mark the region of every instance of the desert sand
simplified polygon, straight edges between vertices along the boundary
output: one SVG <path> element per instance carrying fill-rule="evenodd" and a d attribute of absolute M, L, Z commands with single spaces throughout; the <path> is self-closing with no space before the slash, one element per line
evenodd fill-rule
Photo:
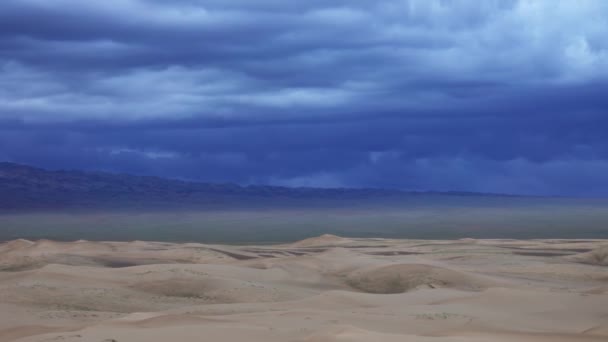
<path fill-rule="evenodd" d="M 308 342 L 351 341 L 421 341 L 425 342 L 480 341 L 608 341 L 608 240 L 416 240 L 354 239 L 326 235 L 290 244 L 250 246 L 209 245 L 196 243 L 128 242 L 69 242 L 16 240 L 0 244 L 0 341 L 89 341 L 93 342 L 180 341 L 294 341 Z"/>

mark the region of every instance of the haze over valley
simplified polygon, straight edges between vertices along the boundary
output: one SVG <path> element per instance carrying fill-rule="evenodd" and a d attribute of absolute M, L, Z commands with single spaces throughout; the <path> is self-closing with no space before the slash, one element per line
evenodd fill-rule
<path fill-rule="evenodd" d="M 470 237 L 481 238 L 607 238 L 608 200 L 561 197 L 534 197 L 471 193 L 412 192 L 374 189 L 342 189 L 296 188 L 188 182 L 158 178 L 119 174 L 70 171 L 52 171 L 16 164 L 0 163 L 0 240 L 9 240 L 17 238 L 71 240 L 81 239 L 127 241 L 135 240 L 216 242 L 221 243 L 255 243 L 290 242 L 326 233 L 357 237 L 453 239 Z"/>

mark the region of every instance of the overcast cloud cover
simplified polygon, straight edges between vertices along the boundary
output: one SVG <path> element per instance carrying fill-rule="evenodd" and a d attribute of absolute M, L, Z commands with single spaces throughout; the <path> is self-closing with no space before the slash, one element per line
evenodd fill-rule
<path fill-rule="evenodd" d="M 0 159 L 45 167 L 115 171 L 209 181 L 306 186 L 380 187 L 413 190 L 448 190 L 589 196 L 608 196 L 608 0 L 467 1 L 415 0 L 358 1 L 354 0 L 91 0 L 1 0 L 0 5 Z"/>

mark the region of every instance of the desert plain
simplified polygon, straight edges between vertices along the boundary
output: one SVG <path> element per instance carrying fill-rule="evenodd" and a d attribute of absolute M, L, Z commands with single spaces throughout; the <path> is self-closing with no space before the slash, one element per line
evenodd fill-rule
<path fill-rule="evenodd" d="M 76 241 L 72 242 L 15 240 L 0 244 L 0 341 L 38 342 L 47 341 L 83 342 L 248 341 L 282 342 L 379 341 L 445 342 L 484 341 L 608 341 L 608 240 L 582 240 L 560 239 L 528 240 L 491 239 L 430 240 L 361 239 L 325 235 L 289 244 L 240 246 L 193 243 Z"/>

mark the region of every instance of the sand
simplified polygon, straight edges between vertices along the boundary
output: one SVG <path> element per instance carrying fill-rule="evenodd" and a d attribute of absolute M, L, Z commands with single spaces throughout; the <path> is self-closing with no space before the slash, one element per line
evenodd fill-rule
<path fill-rule="evenodd" d="M 608 341 L 608 240 L 410 240 L 358 239 L 324 235 L 291 244 L 264 246 L 231 246 L 190 243 L 179 244 L 156 242 L 70 242 L 14 240 L 0 245 L 0 341 L 75 341 L 109 342 L 116 341 L 282 341 L 307 342 L 352 341 L 422 341 L 426 342 L 477 341 Z"/>

